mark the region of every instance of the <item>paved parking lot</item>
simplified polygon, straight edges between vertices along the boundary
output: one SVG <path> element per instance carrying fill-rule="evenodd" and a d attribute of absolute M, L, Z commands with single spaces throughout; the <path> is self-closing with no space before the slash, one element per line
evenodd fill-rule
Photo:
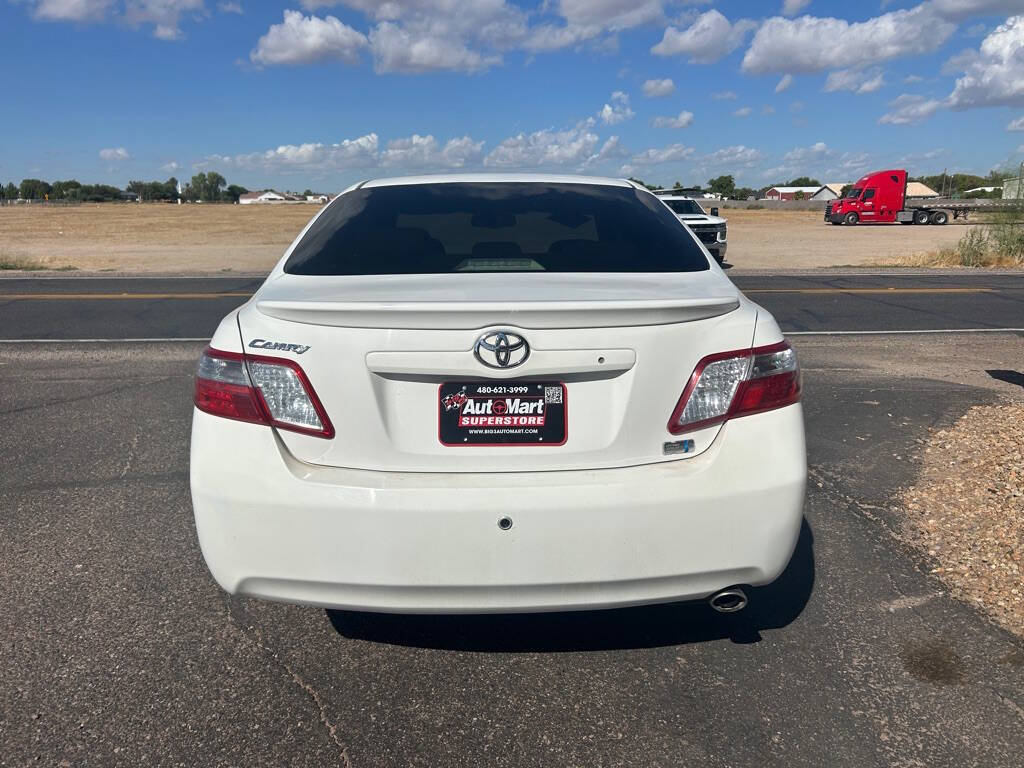
<path fill-rule="evenodd" d="M 985 369 L 1020 369 L 1022 337 L 1016 333 L 964 336 L 797 338 L 804 367 L 811 476 L 803 533 L 790 568 L 777 584 L 753 592 L 749 610 L 727 618 L 699 605 L 533 616 L 424 618 L 357 615 L 229 598 L 212 583 L 197 547 L 188 494 L 187 455 L 192 364 L 202 344 L 10 345 L 0 346 L 1 498 L 0 574 L 4 597 L 0 620 L 0 765 L 453 765 L 940 765 L 1016 765 L 1024 748 L 1024 644 L 947 595 L 920 555 L 900 542 L 893 492 L 913 480 L 915 441 L 931 426 L 949 423 L 972 404 L 1024 396 L 1020 386 L 990 378 Z"/>

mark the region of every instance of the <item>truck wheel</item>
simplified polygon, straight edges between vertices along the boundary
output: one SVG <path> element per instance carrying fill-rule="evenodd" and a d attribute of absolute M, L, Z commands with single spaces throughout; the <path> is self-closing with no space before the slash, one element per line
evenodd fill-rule
<path fill-rule="evenodd" d="M 845 215 L 843 222 L 848 225 L 856 225 L 859 221 L 859 215 L 855 212 L 850 212 Z"/>
<path fill-rule="evenodd" d="M 936 225 L 945 225 L 948 221 L 948 214 L 944 211 L 936 211 L 931 214 L 930 219 L 930 223 Z"/>
<path fill-rule="evenodd" d="M 913 222 L 916 224 L 927 224 L 929 221 L 929 212 L 925 210 L 916 210 L 913 216 Z"/>

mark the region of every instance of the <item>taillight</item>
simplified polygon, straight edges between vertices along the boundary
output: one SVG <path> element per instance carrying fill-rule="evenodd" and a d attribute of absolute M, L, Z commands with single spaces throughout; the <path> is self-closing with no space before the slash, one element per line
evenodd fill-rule
<path fill-rule="evenodd" d="M 207 413 L 236 420 L 262 424 L 321 437 L 333 438 L 334 430 L 311 384 L 300 366 L 289 360 L 221 351 L 208 347 L 201 356 L 197 367 L 194 401 L 197 408 Z"/>
<path fill-rule="evenodd" d="M 800 372 L 795 352 L 787 341 L 772 345 L 710 355 L 699 361 L 684 390 L 670 418 L 667 429 L 673 434 L 705 427 L 734 418 L 779 408 L 799 401 L 801 390 Z"/>

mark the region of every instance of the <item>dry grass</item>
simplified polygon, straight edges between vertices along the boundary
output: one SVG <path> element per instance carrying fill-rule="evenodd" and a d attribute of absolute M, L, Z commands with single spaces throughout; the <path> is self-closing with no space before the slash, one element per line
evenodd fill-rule
<path fill-rule="evenodd" d="M 227 271 L 267 272 L 319 207 L 310 205 L 279 206 L 91 204 L 65 207 L 24 206 L 0 207 L 0 240 L 7 258 L 35 262 L 50 270 L 67 264 L 83 270 L 105 271 L 193 273 Z M 967 227 L 955 223 L 944 227 L 863 226 L 838 228 L 824 224 L 821 212 L 788 210 L 751 210 L 722 209 L 729 222 L 729 246 L 727 260 L 739 270 L 747 268 L 776 269 L 861 265 L 919 260 L 925 264 L 926 255 L 955 246 Z"/>
<path fill-rule="evenodd" d="M 964 266 L 987 268 L 1018 268 L 1022 266 L 1017 259 L 1004 255 L 987 255 L 980 260 L 967 264 L 961 254 L 954 249 L 947 248 L 939 251 L 905 255 L 889 258 L 872 266 L 895 267 L 940 268 L 965 267 Z"/>
<path fill-rule="evenodd" d="M 933 571 L 949 584 L 954 594 L 987 610 L 998 623 L 1019 635 L 1024 635 L 1024 414 L 1024 404 L 975 406 L 951 428 L 934 433 L 923 453 L 924 465 L 918 483 L 903 493 L 903 503 L 908 513 L 907 532 L 910 539 L 923 547 L 937 563 Z"/>

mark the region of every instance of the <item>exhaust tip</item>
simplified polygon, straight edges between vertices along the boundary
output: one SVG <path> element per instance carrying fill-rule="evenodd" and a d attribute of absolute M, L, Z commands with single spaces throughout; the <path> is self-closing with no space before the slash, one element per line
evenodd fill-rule
<path fill-rule="evenodd" d="M 709 605 L 716 611 L 722 613 L 735 613 L 747 607 L 748 599 L 743 590 L 737 587 L 733 587 L 719 591 L 708 598 Z"/>

